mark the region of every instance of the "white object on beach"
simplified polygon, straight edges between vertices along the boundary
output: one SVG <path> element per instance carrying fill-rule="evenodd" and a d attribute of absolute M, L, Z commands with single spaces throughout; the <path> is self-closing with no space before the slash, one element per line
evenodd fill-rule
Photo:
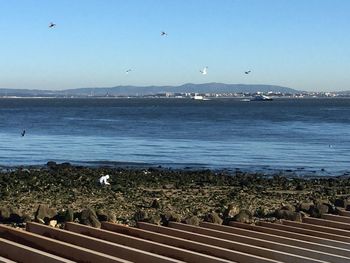
<path fill-rule="evenodd" d="M 99 181 L 101 185 L 109 185 L 111 184 L 107 181 L 110 177 L 108 174 L 107 175 L 100 177 Z"/>

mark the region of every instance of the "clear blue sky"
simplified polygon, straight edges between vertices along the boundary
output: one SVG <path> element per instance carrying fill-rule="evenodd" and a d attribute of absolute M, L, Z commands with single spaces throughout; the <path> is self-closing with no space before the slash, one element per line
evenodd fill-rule
<path fill-rule="evenodd" d="M 346 0 L 159 0 L 138 1 L 134 0 L 62 0 L 58 1 L 26 0 L 0 0 L 0 88 L 19 88 L 60 89 L 86 87 L 102 87 L 121 85 L 177 85 L 185 83 L 202 83 L 207 82 L 275 84 L 303 90 L 316 91 L 350 90 L 350 1 Z M 198 71 L 208 65 L 208 75 L 202 75 Z M 56 23 L 57 27 L 53 29 L 47 28 L 50 22 Z M 160 36 L 160 31 L 166 31 L 169 35 L 165 37 Z M 128 68 L 134 69 L 130 74 L 124 74 Z M 251 74 L 245 75 L 244 70 L 252 70 Z"/>

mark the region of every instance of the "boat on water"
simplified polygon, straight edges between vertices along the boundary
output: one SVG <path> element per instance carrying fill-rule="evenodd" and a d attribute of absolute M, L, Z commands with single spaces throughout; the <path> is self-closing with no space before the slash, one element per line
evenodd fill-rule
<path fill-rule="evenodd" d="M 191 98 L 194 100 L 205 100 L 206 101 L 211 99 L 208 98 L 203 96 L 197 95 L 196 95 Z"/>
<path fill-rule="evenodd" d="M 249 100 L 252 101 L 272 101 L 273 99 L 267 96 L 260 94 L 259 94 L 255 96 L 251 99 Z"/>

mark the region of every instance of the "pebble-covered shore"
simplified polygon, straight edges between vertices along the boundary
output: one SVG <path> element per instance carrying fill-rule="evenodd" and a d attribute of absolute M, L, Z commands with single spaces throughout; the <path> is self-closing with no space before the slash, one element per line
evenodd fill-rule
<path fill-rule="evenodd" d="M 169 220 L 197 224 L 202 220 L 225 224 L 231 220 L 250 223 L 260 220 L 275 221 L 279 219 L 286 219 L 300 221 L 302 217 L 309 216 L 320 217 L 322 213 L 337 213 L 339 209 L 350 209 L 350 177 L 307 178 L 284 176 L 283 174 L 267 175 L 237 171 L 230 174 L 224 171 L 214 171 L 206 170 L 196 171 L 186 170 L 118 168 L 98 168 L 74 166 L 67 163 L 59 164 L 50 161 L 46 166 L 38 168 L 18 168 L 0 173 L 0 222 L 17 226 L 24 226 L 26 221 L 36 221 L 55 226 L 63 226 L 65 221 L 74 221 L 98 227 L 101 221 L 109 221 L 132 225 L 139 219 L 157 224 L 166 224 Z M 110 185 L 101 185 L 98 180 L 103 175 L 110 175 L 109 181 Z"/>

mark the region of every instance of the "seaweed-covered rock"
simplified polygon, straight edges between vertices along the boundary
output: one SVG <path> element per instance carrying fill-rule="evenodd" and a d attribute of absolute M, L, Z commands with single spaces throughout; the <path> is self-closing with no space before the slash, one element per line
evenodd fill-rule
<path fill-rule="evenodd" d="M 310 208 L 309 212 L 312 217 L 321 217 L 322 214 L 327 214 L 329 211 L 329 206 L 325 204 L 317 203 L 319 204 L 316 204 L 310 207 Z"/>
<path fill-rule="evenodd" d="M 89 209 L 84 209 L 81 213 L 80 218 L 80 222 L 85 225 L 92 226 L 98 228 L 99 228 L 101 227 L 101 223 L 99 221 L 97 216 L 95 212 L 92 208 L 87 208 Z"/>
<path fill-rule="evenodd" d="M 18 209 L 11 206 L 6 206 L 8 207 L 1 207 L 0 210 L 0 221 L 2 222 L 6 222 L 19 223 L 23 222 L 23 215 Z"/>
<path fill-rule="evenodd" d="M 100 209 L 96 211 L 97 216 L 99 221 L 105 221 L 112 222 L 116 222 L 116 216 L 113 212 L 107 211 L 105 211 Z"/>
<path fill-rule="evenodd" d="M 185 221 L 186 224 L 198 226 L 200 222 L 199 218 L 196 216 L 191 216 L 193 217 L 186 218 Z"/>
<path fill-rule="evenodd" d="M 297 212 L 289 211 L 291 210 L 281 209 L 277 209 L 275 212 L 275 214 L 276 218 L 280 219 L 284 219 L 289 220 L 301 222 L 302 221 L 302 217 L 301 213 Z"/>
<path fill-rule="evenodd" d="M 223 217 L 226 218 L 232 218 L 239 213 L 240 209 L 239 207 L 232 204 L 231 203 L 225 211 L 224 210 Z"/>
<path fill-rule="evenodd" d="M 133 217 L 136 222 L 141 221 L 146 221 L 148 218 L 148 213 L 146 211 L 142 210 L 139 210 L 135 212 L 134 217 Z"/>
<path fill-rule="evenodd" d="M 301 202 L 300 204 L 299 202 L 298 209 L 300 211 L 309 212 L 311 207 L 315 205 L 314 204 L 313 202 Z"/>
<path fill-rule="evenodd" d="M 49 208 L 48 205 L 44 204 L 40 204 L 38 207 L 36 212 L 35 213 L 35 218 L 37 222 L 48 224 L 50 220 L 54 219 L 54 218 L 57 214 L 56 210 L 52 208 Z"/>
<path fill-rule="evenodd" d="M 245 223 L 251 223 L 252 219 L 252 215 L 250 211 L 245 209 L 243 210 L 242 210 L 232 219 L 235 221 Z"/>
<path fill-rule="evenodd" d="M 169 225 L 167 224 L 172 221 L 173 222 L 181 222 L 181 216 L 178 214 L 174 212 L 168 212 L 164 214 L 161 214 L 162 223 L 165 225 Z"/>
<path fill-rule="evenodd" d="M 204 221 L 216 224 L 220 224 L 220 226 L 223 222 L 223 221 L 219 216 L 217 213 L 213 212 L 206 214 L 204 218 Z"/>
<path fill-rule="evenodd" d="M 73 222 L 74 220 L 74 212 L 72 208 L 68 208 L 65 212 L 64 219 L 65 222 Z"/>
<path fill-rule="evenodd" d="M 161 224 L 161 217 L 157 214 L 153 214 L 155 215 L 151 215 L 148 219 L 147 221 L 152 224 L 159 225 Z"/>

